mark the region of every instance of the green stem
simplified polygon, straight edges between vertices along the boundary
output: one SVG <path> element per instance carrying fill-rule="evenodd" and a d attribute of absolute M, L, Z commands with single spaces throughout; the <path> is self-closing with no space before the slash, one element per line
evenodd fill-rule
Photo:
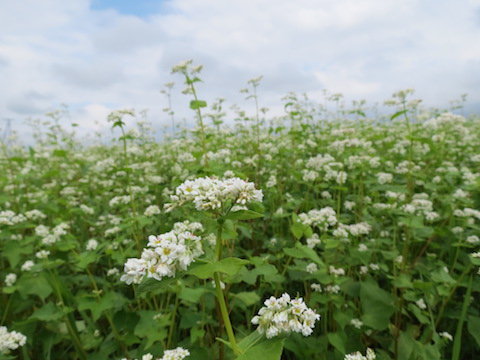
<path fill-rule="evenodd" d="M 215 272 L 214 275 L 217 299 L 219 304 L 223 320 L 229 340 L 233 351 L 235 355 L 239 355 L 241 352 L 237 345 L 232 326 L 230 320 L 223 292 L 221 287 L 220 276 L 219 272 Z"/>
<path fill-rule="evenodd" d="M 232 349 L 235 355 L 239 355 L 241 353 L 236 342 L 232 326 L 230 320 L 228 310 L 226 304 L 224 295 L 221 287 L 220 274 L 217 272 L 214 273 L 214 278 L 216 290 L 216 295 L 217 299 L 220 309 L 222 317 L 226 330 Z M 223 219 L 219 219 L 215 251 L 215 261 L 219 261 L 221 259 L 222 243 Z"/>
<path fill-rule="evenodd" d="M 170 348 L 172 340 L 173 334 L 175 327 L 176 314 L 178 310 L 179 305 L 179 301 L 178 292 L 175 297 L 175 300 L 174 307 L 171 320 L 170 325 L 167 342 L 167 348 Z"/>
<path fill-rule="evenodd" d="M 206 136 L 202 115 L 199 107 L 196 109 L 198 117 L 201 133 L 202 148 L 204 156 L 205 156 L 205 165 L 208 169 L 208 159 L 206 143 Z M 190 82 L 190 87 L 192 91 L 194 98 L 195 101 L 198 101 L 198 99 L 195 88 L 189 77 L 187 73 L 185 71 L 184 75 L 186 76 L 188 82 Z"/>

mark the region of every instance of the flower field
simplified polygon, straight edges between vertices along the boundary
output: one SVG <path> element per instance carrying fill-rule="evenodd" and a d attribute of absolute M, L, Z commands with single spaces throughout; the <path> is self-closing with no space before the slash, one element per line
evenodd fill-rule
<path fill-rule="evenodd" d="M 252 117 L 238 110 L 235 121 L 227 122 L 218 103 L 209 110 L 194 90 L 199 70 L 186 63 L 174 70 L 184 75 L 199 126 L 190 131 L 178 130 L 169 140 L 154 141 L 147 123 L 139 120 L 135 129 L 127 129 L 125 120 L 136 116 L 133 111 L 117 111 L 108 116 L 117 137 L 111 144 L 83 144 L 54 119 L 37 134 L 37 143 L 29 147 L 13 142 L 3 144 L 0 162 L 0 359 L 253 359 L 394 359 L 398 360 L 475 359 L 480 352 L 480 241 L 480 118 L 446 111 L 422 109 L 409 91 L 398 92 L 389 103 L 392 113 L 372 119 L 366 116 L 365 103 L 337 107 L 335 112 L 291 93 L 285 100 L 285 117 L 269 118 L 260 110 Z M 257 102 L 258 79 L 253 80 L 247 93 Z"/>

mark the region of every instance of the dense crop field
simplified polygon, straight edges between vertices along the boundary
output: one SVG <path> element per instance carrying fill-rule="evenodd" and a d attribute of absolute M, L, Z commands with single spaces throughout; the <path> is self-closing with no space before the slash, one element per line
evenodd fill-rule
<path fill-rule="evenodd" d="M 83 145 L 54 121 L 37 133 L 37 144 L 28 147 L 13 143 L 3 147 L 0 162 L 0 359 L 181 359 L 189 352 L 189 359 L 380 359 L 475 359 L 480 352 L 480 255 L 480 120 L 446 111 L 421 109 L 409 91 L 398 92 L 389 103 L 393 112 L 387 116 L 369 120 L 363 103 L 337 107 L 334 113 L 291 93 L 286 100 L 286 117 L 268 119 L 259 111 L 251 117 L 239 111 L 234 122 L 227 126 L 219 103 L 209 112 L 195 92 L 196 70 L 185 64 L 175 69 L 185 76 L 199 126 L 191 131 L 177 131 L 169 141 L 155 142 L 145 121 L 127 132 L 124 119 L 136 116 L 133 111 L 117 111 L 108 116 L 119 140 L 109 145 Z M 259 78 L 250 82 L 249 94 L 255 100 Z M 182 347 L 172 354 L 164 351 Z"/>

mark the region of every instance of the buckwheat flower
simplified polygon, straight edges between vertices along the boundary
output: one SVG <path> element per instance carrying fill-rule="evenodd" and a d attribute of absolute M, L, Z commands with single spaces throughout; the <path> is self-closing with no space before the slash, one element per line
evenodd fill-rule
<path fill-rule="evenodd" d="M 96 250 L 96 249 L 98 246 L 98 241 L 94 239 L 89 239 L 86 245 L 86 249 L 87 251 L 91 251 Z"/>
<path fill-rule="evenodd" d="M 433 211 L 427 211 L 425 212 L 424 212 L 426 220 L 428 221 L 432 221 L 437 220 L 440 216 L 439 214 Z"/>
<path fill-rule="evenodd" d="M 257 315 L 253 317 L 251 321 L 253 325 L 258 325 L 258 330 L 260 334 L 265 334 L 268 339 L 279 335 L 287 335 L 293 332 L 301 333 L 305 336 L 309 336 L 313 331 L 315 321 L 320 319 L 320 315 L 307 307 L 302 298 L 298 298 L 292 299 L 286 292 L 279 298 L 271 297 L 264 302 L 265 306 L 260 309 Z"/>
<path fill-rule="evenodd" d="M 199 223 L 186 221 L 181 223 L 175 223 L 172 231 L 157 236 L 151 235 L 148 239 L 147 248 L 143 249 L 140 259 L 133 258 L 129 259 L 125 265 L 124 273 L 120 280 L 124 281 L 128 284 L 141 282 L 144 276 L 160 281 L 164 277 L 174 277 L 178 270 L 185 271 L 192 262 L 203 253 L 201 242 L 201 237 L 193 234 L 193 231 L 203 231 L 203 226 Z"/>
<path fill-rule="evenodd" d="M 172 73 L 182 72 L 186 71 L 188 67 L 192 64 L 193 60 L 189 59 L 191 60 L 182 61 L 172 67 Z"/>
<path fill-rule="evenodd" d="M 175 195 L 171 195 L 171 203 L 164 205 L 167 212 L 172 210 L 187 203 L 194 203 L 196 210 L 219 210 L 228 203 L 232 203 L 240 205 L 246 205 L 253 201 L 262 201 L 263 197 L 262 191 L 256 189 L 253 183 L 235 177 L 222 180 L 215 178 L 204 177 L 193 180 L 188 180 L 176 188 Z"/>
<path fill-rule="evenodd" d="M 325 199 L 331 199 L 332 197 L 332 195 L 327 191 L 322 191 L 321 193 L 321 197 Z"/>
<path fill-rule="evenodd" d="M 5 280 L 5 286 L 10 287 L 8 286 L 13 286 L 17 279 L 17 275 L 13 273 L 10 273 L 6 275 Z"/>
<path fill-rule="evenodd" d="M 314 233 L 311 237 L 306 239 L 306 242 L 308 247 L 313 249 L 316 245 L 321 243 L 321 241 L 318 234 Z"/>
<path fill-rule="evenodd" d="M 46 250 L 42 250 L 38 251 L 35 255 L 38 259 L 44 259 L 48 258 L 49 254 L 50 256 L 50 251 Z"/>
<path fill-rule="evenodd" d="M 369 348 L 367 348 L 366 353 L 366 355 L 364 356 L 359 352 L 354 353 L 345 355 L 344 360 L 372 360 L 376 359 L 376 355 L 373 350 L 372 350 Z"/>
<path fill-rule="evenodd" d="M 42 212 L 36 209 L 33 210 L 25 212 L 25 215 L 28 219 L 35 220 L 45 219 L 47 216 Z"/>
<path fill-rule="evenodd" d="M 49 228 L 43 225 L 38 225 L 34 230 L 36 235 L 40 236 L 41 237 L 45 237 L 49 235 L 50 233 L 50 232 Z"/>
<path fill-rule="evenodd" d="M 299 218 L 301 223 L 308 226 L 317 227 L 325 232 L 329 227 L 336 225 L 337 224 L 337 220 L 335 211 L 330 207 L 326 207 L 319 210 L 311 210 L 307 213 L 303 213 L 299 214 Z"/>
<path fill-rule="evenodd" d="M 371 270 L 376 271 L 380 270 L 380 269 L 379 265 L 375 264 L 376 263 L 373 263 L 369 264 L 369 266 Z"/>
<path fill-rule="evenodd" d="M 306 271 L 311 274 L 312 274 L 317 271 L 318 271 L 318 267 L 317 264 L 313 263 L 311 263 L 306 266 Z"/>
<path fill-rule="evenodd" d="M 335 276 L 336 277 L 340 276 L 344 276 L 345 274 L 345 270 L 342 268 L 338 268 L 338 269 L 333 266 L 330 266 L 329 269 L 329 273 Z"/>
<path fill-rule="evenodd" d="M 459 226 L 455 227 L 451 229 L 452 233 L 457 234 L 457 235 L 463 233 L 464 231 L 465 230 L 461 227 L 457 227 Z"/>
<path fill-rule="evenodd" d="M 460 199 L 467 198 L 469 195 L 469 193 L 461 189 L 457 189 L 453 194 L 452 196 L 455 198 Z"/>
<path fill-rule="evenodd" d="M 450 341 L 453 341 L 453 336 L 447 332 L 443 332 L 439 333 L 439 335 L 440 336 Z"/>
<path fill-rule="evenodd" d="M 360 266 L 360 268 L 359 272 L 362 276 L 363 275 L 369 272 L 369 268 L 366 266 Z"/>
<path fill-rule="evenodd" d="M 129 258 L 125 264 L 124 269 L 124 274 L 121 276 L 120 281 L 126 282 L 127 286 L 133 283 L 137 284 L 140 283 L 146 272 L 147 266 L 145 259 Z"/>
<path fill-rule="evenodd" d="M 165 350 L 163 357 L 158 360 L 181 360 L 185 358 L 190 355 L 189 351 L 181 347 L 178 347 L 172 350 Z"/>
<path fill-rule="evenodd" d="M 345 201 L 344 204 L 345 209 L 349 211 L 352 210 L 355 206 L 355 202 L 349 201 Z"/>
<path fill-rule="evenodd" d="M 475 252 L 473 253 L 469 254 L 474 258 L 480 258 L 480 252 Z"/>
<path fill-rule="evenodd" d="M 112 268 L 107 271 L 107 276 L 113 276 L 118 274 L 119 273 L 119 269 L 115 268 Z"/>
<path fill-rule="evenodd" d="M 329 293 L 338 294 L 340 291 L 341 290 L 339 285 L 327 285 L 325 289 L 326 292 Z"/>
<path fill-rule="evenodd" d="M 368 249 L 368 248 L 365 244 L 361 243 L 363 244 L 359 244 L 358 249 L 358 251 L 363 252 L 367 251 Z"/>
<path fill-rule="evenodd" d="M 92 215 L 94 214 L 94 209 L 86 205 L 82 204 L 81 203 L 80 208 L 83 212 L 87 214 Z"/>
<path fill-rule="evenodd" d="M 277 180 L 275 175 L 271 175 L 269 179 L 266 184 L 267 189 L 268 188 L 271 188 L 277 185 Z"/>
<path fill-rule="evenodd" d="M 121 229 L 121 228 L 117 226 L 113 226 L 115 227 L 110 228 L 106 230 L 105 229 L 104 236 L 106 237 L 114 235 L 122 230 Z"/>
<path fill-rule="evenodd" d="M 310 284 L 312 285 L 310 286 L 312 290 L 314 290 L 316 292 L 322 292 L 322 289 L 321 284 L 316 283 L 312 283 L 314 284 Z"/>
<path fill-rule="evenodd" d="M 475 235 L 471 235 L 473 236 L 468 236 L 466 240 L 467 243 L 474 244 L 478 244 L 480 241 L 479 237 Z"/>
<path fill-rule="evenodd" d="M 347 178 L 347 173 L 343 171 L 339 171 L 336 178 L 336 182 L 341 185 L 346 183 Z"/>
<path fill-rule="evenodd" d="M 428 307 L 427 306 L 423 298 L 420 299 L 415 302 L 418 307 L 423 310 L 424 310 Z"/>
<path fill-rule="evenodd" d="M 377 174 L 377 177 L 378 183 L 383 185 L 384 184 L 391 183 L 393 179 L 393 175 L 389 173 L 385 173 L 381 172 Z"/>
<path fill-rule="evenodd" d="M 359 329 L 363 326 L 363 322 L 356 318 L 350 321 L 350 324 L 356 328 Z"/>
<path fill-rule="evenodd" d="M 144 215 L 148 217 L 149 217 L 160 214 L 161 212 L 160 208 L 156 205 L 151 205 L 144 211 Z"/>
<path fill-rule="evenodd" d="M 20 347 L 25 345 L 27 338 L 22 334 L 18 332 L 14 331 L 9 332 L 6 326 L 0 326 L 0 354 L 8 354 L 10 351 L 15 350 Z"/>
<path fill-rule="evenodd" d="M 33 261 L 29 260 L 28 260 L 22 265 L 21 270 L 24 271 L 31 271 L 32 267 L 36 264 Z"/>

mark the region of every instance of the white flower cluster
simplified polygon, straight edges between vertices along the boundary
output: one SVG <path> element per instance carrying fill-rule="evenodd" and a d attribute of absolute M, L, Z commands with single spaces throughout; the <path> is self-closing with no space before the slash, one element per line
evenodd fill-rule
<path fill-rule="evenodd" d="M 194 232 L 203 231 L 203 227 L 200 223 L 185 221 L 181 223 L 175 223 L 172 231 L 156 236 L 149 236 L 148 248 L 144 249 L 140 258 L 129 258 L 124 266 L 124 273 L 120 279 L 130 285 L 132 283 L 140 283 L 145 275 L 149 278 L 160 280 L 164 277 L 174 277 L 177 270 L 186 270 L 191 263 L 198 257 L 203 254 L 200 236 L 194 235 Z"/>
<path fill-rule="evenodd" d="M 263 197 L 262 190 L 257 190 L 254 183 L 243 180 L 237 177 L 234 177 L 222 180 L 215 178 L 205 177 L 192 180 L 188 180 L 176 188 L 175 195 L 171 195 L 171 203 L 165 205 L 166 211 L 170 211 L 177 207 L 190 202 L 194 204 L 197 210 L 212 210 L 219 209 L 229 201 L 241 205 L 245 205 L 252 201 L 262 201 Z"/>
<path fill-rule="evenodd" d="M 24 215 L 20 214 L 17 214 L 10 210 L 5 210 L 7 211 L 1 211 L 0 214 L 0 225 L 14 225 L 21 222 L 26 221 L 27 219 Z"/>
<path fill-rule="evenodd" d="M 368 348 L 367 348 L 365 357 L 359 352 L 354 353 L 345 355 L 345 356 L 344 360 L 372 360 L 376 359 L 376 355 L 374 351 L 372 349 Z"/>
<path fill-rule="evenodd" d="M 335 211 L 330 207 L 326 207 L 319 210 L 314 209 L 309 211 L 308 213 L 303 213 L 299 214 L 299 218 L 302 224 L 309 226 L 317 227 L 324 231 L 325 231 L 330 227 L 336 224 L 337 220 Z"/>
<path fill-rule="evenodd" d="M 180 347 L 178 347 L 172 350 L 165 350 L 163 357 L 159 358 L 156 358 L 155 360 L 182 360 L 188 356 L 190 355 L 189 351 Z M 154 360 L 154 358 L 153 354 L 148 353 L 144 355 L 143 355 L 141 359 L 142 360 Z M 125 358 L 121 359 L 124 360 L 128 360 Z"/>
<path fill-rule="evenodd" d="M 266 333 L 266 337 L 269 338 L 284 334 L 289 334 L 292 332 L 302 333 L 305 337 L 312 334 L 315 323 L 315 321 L 320 319 L 320 315 L 313 310 L 307 307 L 302 298 L 291 299 L 289 294 L 285 293 L 279 298 L 271 297 L 264 302 L 265 306 L 260 309 L 257 315 L 253 317 L 251 321 L 253 325 L 258 325 L 258 330 L 261 334 Z"/>
<path fill-rule="evenodd" d="M 42 237 L 42 244 L 47 245 L 45 246 L 50 246 L 59 241 L 62 236 L 67 234 L 67 230 L 71 227 L 66 223 L 61 223 L 52 229 L 48 227 L 43 225 L 36 226 L 35 231 L 36 235 Z"/>
<path fill-rule="evenodd" d="M 0 354 L 6 354 L 13 350 L 14 350 L 21 346 L 25 345 L 27 338 L 22 334 L 18 332 L 14 331 L 8 332 L 8 328 L 4 326 L 0 326 Z"/>

